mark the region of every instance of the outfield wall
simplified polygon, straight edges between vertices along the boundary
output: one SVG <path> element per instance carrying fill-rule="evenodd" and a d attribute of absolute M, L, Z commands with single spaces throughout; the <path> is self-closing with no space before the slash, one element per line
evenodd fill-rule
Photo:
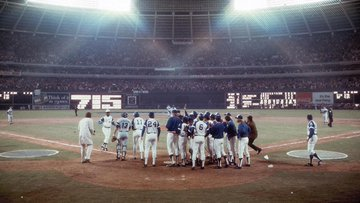
<path fill-rule="evenodd" d="M 331 106 L 338 109 L 359 109 L 360 99 L 359 91 L 353 90 L 351 91 L 317 92 L 254 92 L 250 93 L 232 92 L 203 92 L 199 93 L 193 92 L 161 92 L 135 91 L 132 93 L 123 93 L 119 92 L 105 93 L 41 92 L 42 91 L 26 92 L 7 92 L 5 91 L 0 93 L 0 109 L 6 109 L 10 106 L 14 106 L 17 109 L 72 109 L 76 108 L 81 109 L 163 109 L 168 105 L 174 105 L 178 108 L 183 108 L 186 104 L 188 108 L 197 109 L 242 109 L 246 108 L 255 109 L 295 109 L 314 108 L 322 106 Z"/>

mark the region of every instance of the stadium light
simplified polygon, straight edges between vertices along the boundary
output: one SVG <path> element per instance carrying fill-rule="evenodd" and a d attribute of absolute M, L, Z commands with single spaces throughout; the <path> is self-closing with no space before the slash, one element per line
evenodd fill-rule
<path fill-rule="evenodd" d="M 271 8 L 276 7 L 290 6 L 303 5 L 318 3 L 338 3 L 342 0 L 233 0 L 233 7 L 235 11 L 247 11 L 263 9 Z"/>
<path fill-rule="evenodd" d="M 132 9 L 132 0 L 27 0 L 28 3 L 40 4 L 58 6 L 69 7 L 78 8 L 91 9 L 104 10 L 120 12 L 130 12 Z"/>

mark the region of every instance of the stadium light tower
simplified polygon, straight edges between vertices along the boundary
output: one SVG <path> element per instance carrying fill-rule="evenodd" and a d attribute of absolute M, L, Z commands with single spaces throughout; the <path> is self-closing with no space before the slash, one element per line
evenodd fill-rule
<path fill-rule="evenodd" d="M 250 11 L 255 10 L 266 9 L 276 7 L 290 6 L 303 5 L 315 4 L 332 3 L 338 3 L 342 1 L 340 0 L 233 0 L 233 7 L 235 11 Z"/>
<path fill-rule="evenodd" d="M 80 8 L 88 9 L 103 10 L 127 13 L 132 11 L 132 0 L 27 0 L 27 3 L 34 4 L 39 4 L 57 6 L 67 7 Z"/>

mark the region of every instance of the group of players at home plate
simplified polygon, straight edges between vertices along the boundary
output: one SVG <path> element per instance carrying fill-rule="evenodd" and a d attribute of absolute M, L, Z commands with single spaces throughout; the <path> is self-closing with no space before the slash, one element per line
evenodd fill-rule
<path fill-rule="evenodd" d="M 198 165 L 201 169 L 205 168 L 206 157 L 208 157 L 208 165 L 213 164 L 219 169 L 233 165 L 240 170 L 243 166 L 250 167 L 251 161 L 249 150 L 249 146 L 255 150 L 258 155 L 262 151 L 261 147 L 254 146 L 254 142 L 258 135 L 257 129 L 252 115 L 247 116 L 246 120 L 241 114 L 233 117 L 229 112 L 222 116 L 218 113 L 212 113 L 208 112 L 202 113 L 193 112 L 189 113 L 185 110 L 185 115 L 181 115 L 179 110 L 173 108 L 169 110 L 169 118 L 165 126 L 167 130 L 166 143 L 169 160 L 166 166 L 173 167 L 185 167 L 190 164 L 193 171 Z M 116 121 L 111 115 L 110 110 L 106 110 L 106 115 L 101 118 L 97 123 L 102 126 L 102 131 L 104 138 L 101 148 L 104 151 L 108 151 L 108 144 L 111 141 L 116 143 L 116 160 L 126 160 L 129 135 L 131 129 L 133 146 L 132 153 L 133 159 L 137 159 L 137 153 L 139 152 L 140 158 L 144 163 L 144 167 L 148 167 L 150 150 L 152 153 L 152 166 L 156 166 L 157 150 L 157 145 L 161 131 L 160 124 L 155 117 L 155 113 L 151 112 L 143 119 L 138 111 L 133 114 L 133 119 L 130 120 L 127 113 L 123 112 L 120 119 Z M 90 158 L 93 147 L 92 135 L 95 135 L 94 124 L 91 118 L 91 113 L 87 112 L 85 117 L 79 123 L 79 140 L 81 147 L 81 163 L 90 163 Z M 309 162 L 305 166 L 313 166 L 313 157 L 318 158 L 318 166 L 323 162 L 315 151 L 315 147 L 317 140 L 317 125 L 310 114 L 306 116 L 308 121 L 307 128 L 307 148 L 309 155 Z M 112 128 L 116 129 L 112 133 Z"/>

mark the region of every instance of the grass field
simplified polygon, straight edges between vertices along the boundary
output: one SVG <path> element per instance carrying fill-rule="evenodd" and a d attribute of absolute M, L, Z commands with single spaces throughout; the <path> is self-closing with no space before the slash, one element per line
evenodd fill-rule
<path fill-rule="evenodd" d="M 92 163 L 88 165 L 80 164 L 79 149 L 75 146 L 78 142 L 77 124 L 85 112 L 79 111 L 79 117 L 75 117 L 73 111 L 14 111 L 14 125 L 9 126 L 6 121 L 6 112 L 0 112 L 0 152 L 22 149 L 55 149 L 61 152 L 52 157 L 29 159 L 10 159 L 0 158 L 0 202 L 68 202 L 72 201 L 107 202 L 143 202 L 255 202 L 357 202 L 360 198 L 360 148 L 360 111 L 335 111 L 335 120 L 333 129 L 323 125 L 319 111 L 311 110 L 239 110 L 230 112 L 234 115 L 239 114 L 252 114 L 257 125 L 259 134 L 256 144 L 264 148 L 262 154 L 257 155 L 252 151 L 252 166 L 239 171 L 232 168 L 217 170 L 210 166 L 203 170 L 190 171 L 190 167 L 184 168 L 167 168 L 163 162 L 167 159 L 165 142 L 166 132 L 162 131 L 158 148 L 159 157 L 155 168 L 143 168 L 140 160 L 132 160 L 132 142 L 130 138 L 128 150 L 128 160 L 124 162 L 115 161 L 115 154 L 95 151 L 92 157 Z M 323 166 L 309 168 L 302 166 L 308 161 L 286 156 L 287 151 L 306 148 L 306 115 L 309 113 L 313 114 L 318 125 L 319 142 L 317 149 L 341 152 L 349 155 L 348 159 L 327 161 Z M 96 125 L 96 135 L 94 139 L 95 149 L 99 149 L 103 139 L 100 126 Z M 165 112 L 155 111 L 160 124 L 165 125 L 167 118 Z M 102 112 L 93 111 L 93 118 L 95 122 L 102 116 Z M 142 118 L 146 118 L 148 110 L 140 110 Z M 114 152 L 115 144 L 110 143 L 110 152 Z M 265 154 L 271 156 L 269 161 L 262 159 Z M 120 112 L 112 113 L 116 119 L 120 117 Z M 268 169 L 269 163 L 275 166 Z M 226 110 L 217 110 L 223 114 Z"/>

